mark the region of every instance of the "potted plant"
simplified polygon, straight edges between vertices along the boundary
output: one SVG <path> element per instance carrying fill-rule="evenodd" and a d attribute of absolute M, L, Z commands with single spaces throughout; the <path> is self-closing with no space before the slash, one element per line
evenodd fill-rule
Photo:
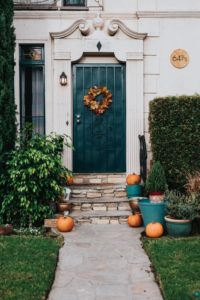
<path fill-rule="evenodd" d="M 72 208 L 72 204 L 68 201 L 70 200 L 71 189 L 67 187 L 63 187 L 63 191 L 61 195 L 58 197 L 58 201 L 57 206 L 59 212 L 69 211 L 70 212 Z"/>
<path fill-rule="evenodd" d="M 142 186 L 140 185 L 141 177 L 141 176 L 135 173 L 131 173 L 133 174 L 128 174 L 126 178 L 126 184 L 127 182 L 126 190 L 128 198 L 136 197 L 140 197 L 142 193 Z"/>
<path fill-rule="evenodd" d="M 165 208 L 166 204 L 164 200 L 164 193 L 167 187 L 167 184 L 164 170 L 160 162 L 156 161 L 153 165 L 150 173 L 146 181 L 145 185 L 145 189 L 148 193 L 149 195 L 149 199 L 143 199 L 139 201 L 139 207 L 142 214 L 143 219 L 145 227 L 150 223 L 154 222 L 158 222 L 162 224 L 165 229 L 165 225 L 166 227 L 164 216 L 165 218 Z"/>
<path fill-rule="evenodd" d="M 157 222 L 163 225 L 164 229 L 166 228 L 166 225 L 164 217 L 165 217 L 165 211 L 166 203 L 165 201 L 157 202 L 151 202 L 150 199 L 147 198 L 141 199 L 138 203 L 142 216 L 145 228 L 149 223 L 156 222 Z"/>
<path fill-rule="evenodd" d="M 153 165 L 149 175 L 146 181 L 145 186 L 145 190 L 148 192 L 150 201 L 153 202 L 159 202 L 163 201 L 164 197 L 164 193 L 167 187 L 167 183 L 164 169 L 163 168 L 163 167 L 159 161 L 155 161 L 155 162 Z"/>
<path fill-rule="evenodd" d="M 195 199 L 189 195 L 180 193 L 181 192 L 175 191 L 169 191 L 166 197 L 167 198 L 166 209 L 166 214 L 165 219 L 168 233 L 170 236 L 177 237 L 187 236 L 190 234 L 192 226 L 192 221 L 196 216 L 197 215 L 195 205 Z"/>

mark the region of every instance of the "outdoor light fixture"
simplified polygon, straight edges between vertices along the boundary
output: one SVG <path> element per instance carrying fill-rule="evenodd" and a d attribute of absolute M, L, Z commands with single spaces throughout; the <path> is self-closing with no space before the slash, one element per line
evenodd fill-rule
<path fill-rule="evenodd" d="M 60 76 L 60 85 L 64 86 L 67 85 L 67 77 L 65 73 L 63 71 L 62 74 Z"/>

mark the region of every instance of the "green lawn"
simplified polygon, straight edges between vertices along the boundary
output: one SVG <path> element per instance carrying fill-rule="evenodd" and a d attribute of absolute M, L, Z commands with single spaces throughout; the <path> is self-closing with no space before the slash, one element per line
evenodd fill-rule
<path fill-rule="evenodd" d="M 50 288 L 53 281 L 57 261 L 58 251 L 61 245 L 60 241 L 48 238 L 28 236 L 0 236 L 0 300 L 40 300 L 44 299 Z"/>
<path fill-rule="evenodd" d="M 196 295 L 197 297 L 193 295 L 195 291 L 200 291 L 200 237 L 194 237 L 174 239 L 167 237 L 163 237 L 159 239 L 151 239 L 143 238 L 144 247 L 149 256 L 156 274 L 156 277 L 160 285 L 164 295 L 164 299 L 169 300 L 181 300 L 200 299 L 200 296 Z"/>

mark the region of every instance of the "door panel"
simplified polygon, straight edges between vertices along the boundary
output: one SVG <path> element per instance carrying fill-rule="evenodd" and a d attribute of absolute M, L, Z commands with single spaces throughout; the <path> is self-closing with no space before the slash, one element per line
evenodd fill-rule
<path fill-rule="evenodd" d="M 91 172 L 124 172 L 126 163 L 125 156 L 125 146 L 126 142 L 125 125 L 125 66 L 118 64 L 78 64 L 73 67 L 74 83 L 74 105 L 73 114 L 74 124 L 73 141 L 75 149 L 73 159 L 73 168 L 74 172 L 82 172 L 86 173 Z M 112 103 L 102 115 L 97 115 L 84 105 L 83 99 L 85 95 L 87 95 L 89 89 L 94 86 L 106 86 L 112 94 Z"/>

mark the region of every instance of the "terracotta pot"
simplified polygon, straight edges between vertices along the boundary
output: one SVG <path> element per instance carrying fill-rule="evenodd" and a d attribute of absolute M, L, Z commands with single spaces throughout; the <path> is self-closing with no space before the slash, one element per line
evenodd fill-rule
<path fill-rule="evenodd" d="M 65 203 L 58 203 L 57 206 L 59 212 L 70 211 L 71 211 L 72 207 L 72 205 L 73 204 L 69 203 L 63 202 Z"/>
<path fill-rule="evenodd" d="M 4 225 L 0 226 L 0 235 L 8 235 L 12 233 L 13 233 L 13 226 L 12 225 L 2 226 Z"/>
<path fill-rule="evenodd" d="M 133 213 L 140 213 L 139 202 L 139 201 L 143 199 L 147 199 L 148 198 L 140 197 L 134 197 L 130 199 L 129 198 L 129 202 L 130 208 L 131 208 Z"/>
<path fill-rule="evenodd" d="M 158 203 L 163 202 L 165 196 L 163 192 L 153 192 L 149 193 L 149 198 L 151 202 Z"/>

